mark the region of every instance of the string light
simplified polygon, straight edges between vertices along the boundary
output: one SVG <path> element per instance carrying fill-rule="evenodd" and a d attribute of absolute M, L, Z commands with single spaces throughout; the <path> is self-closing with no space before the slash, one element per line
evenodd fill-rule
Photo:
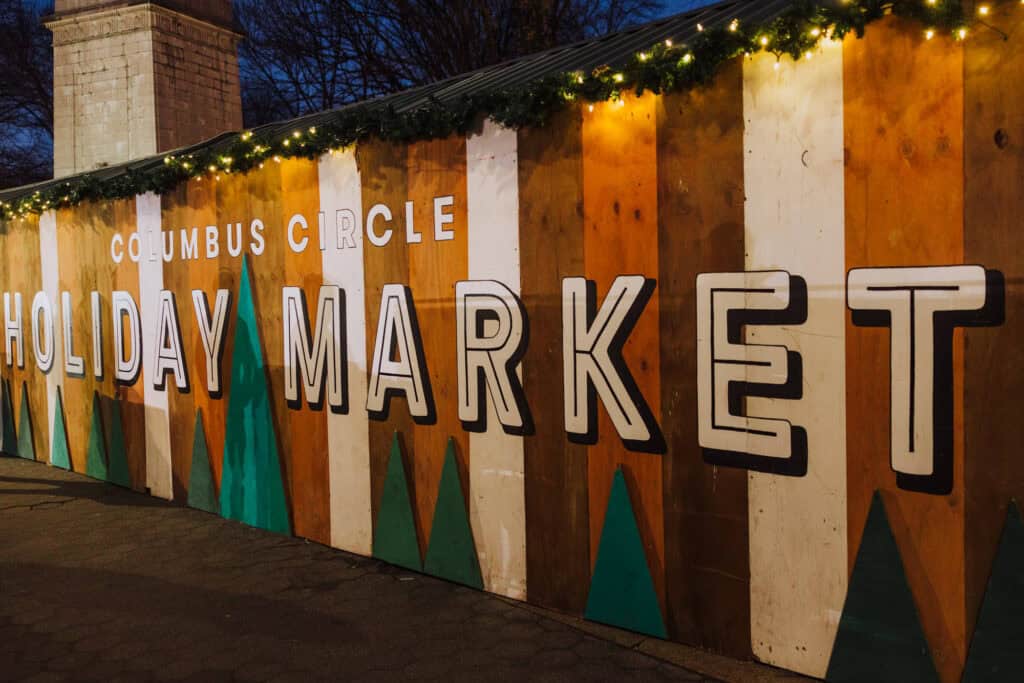
<path fill-rule="evenodd" d="M 864 27 L 893 12 L 920 23 L 926 41 L 943 34 L 965 41 L 970 33 L 968 18 L 974 14 L 977 23 L 1005 35 L 982 20 L 995 15 L 995 1 L 989 0 L 966 13 L 960 0 L 844 0 L 840 5 L 819 1 L 796 4 L 791 12 L 763 23 L 743 25 L 737 17 L 711 28 L 696 22 L 695 29 L 701 36 L 692 47 L 665 38 L 648 50 L 640 51 L 618 72 L 603 66 L 588 73 L 577 71 L 545 77 L 518 89 L 488 92 L 455 109 L 434 100 L 411 112 L 396 112 L 386 107 L 357 108 L 324 117 L 322 125 L 296 129 L 275 140 L 256 140 L 256 132 L 244 129 L 229 141 L 180 156 L 169 154 L 131 173 L 104 180 L 87 174 L 9 202 L 0 202 L 0 220 L 91 200 L 124 199 L 148 190 L 163 194 L 183 180 L 205 180 L 207 168 L 212 179 L 265 166 L 265 159 L 280 163 L 286 158 L 334 154 L 371 135 L 398 144 L 417 139 L 438 139 L 465 128 L 466 122 L 482 114 L 510 128 L 542 125 L 556 109 L 582 99 L 591 113 L 602 100 L 624 108 L 626 92 L 685 90 L 710 80 L 724 63 L 735 57 L 768 50 L 780 57 L 772 66 L 780 70 L 782 57 L 811 60 L 819 47 L 853 33 L 862 34 Z M 690 67 L 699 58 L 702 63 L 700 70 Z M 1024 0 L 1012 4 L 1024 7 Z"/>

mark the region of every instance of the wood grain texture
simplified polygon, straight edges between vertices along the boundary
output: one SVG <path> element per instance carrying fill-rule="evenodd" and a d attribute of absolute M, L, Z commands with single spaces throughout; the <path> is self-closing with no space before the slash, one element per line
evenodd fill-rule
<path fill-rule="evenodd" d="M 662 463 L 665 526 L 666 624 L 671 638 L 741 657 L 750 656 L 750 608 L 748 548 L 747 474 L 744 470 L 705 465 L 695 434 L 697 421 L 696 316 L 695 284 L 698 273 L 742 271 L 744 218 L 742 68 L 738 61 L 726 67 L 711 88 L 663 96 L 658 113 L 658 240 L 660 307 L 661 409 L 667 450 Z"/>
<path fill-rule="evenodd" d="M 803 378 L 800 400 L 747 398 L 747 414 L 785 420 L 805 430 L 808 446 L 806 475 L 798 478 L 755 472 L 749 474 L 751 609 L 751 639 L 755 656 L 774 665 L 820 677 L 825 676 L 847 589 L 848 567 L 846 542 L 845 353 L 844 169 L 842 45 L 836 41 L 826 41 L 811 60 L 794 61 L 766 54 L 744 61 L 744 83 L 746 228 L 745 233 L 746 270 L 785 270 L 804 279 L 807 290 L 807 318 L 798 326 L 747 326 L 746 339 L 751 343 L 786 347 L 801 354 Z"/>
<path fill-rule="evenodd" d="M 596 282 L 598 307 L 617 276 L 638 273 L 656 281 L 659 272 L 658 251 L 657 98 L 650 94 L 640 97 L 628 95 L 620 102 L 595 105 L 594 112 L 584 111 L 582 131 L 584 242 L 585 277 Z M 623 469 L 654 584 L 663 607 L 665 592 L 665 544 L 663 502 L 662 455 L 629 451 L 622 443 L 599 398 L 597 443 L 588 449 L 589 513 L 591 564 L 595 562 L 615 470 Z M 623 357 L 639 389 L 659 425 L 661 398 L 659 332 L 659 292 L 655 290 L 623 348 Z"/>
<path fill-rule="evenodd" d="M 951 38 L 938 37 L 927 44 L 917 25 L 890 17 L 872 26 L 863 40 L 848 39 L 844 43 L 844 89 L 846 168 L 846 267 L 956 264 L 963 262 L 963 52 Z M 889 331 L 885 328 L 856 327 L 847 319 L 847 418 L 849 561 L 852 569 L 873 492 L 880 488 L 936 665 L 944 683 L 957 682 L 964 662 L 967 636 L 965 622 L 963 394 L 963 330 L 956 330 L 953 339 L 954 414 L 954 490 L 951 496 L 935 496 L 899 490 L 890 466 Z"/>
<path fill-rule="evenodd" d="M 59 330 L 55 337 L 61 340 L 51 374 L 57 373 L 63 377 L 62 395 L 69 449 L 73 470 L 85 472 L 88 441 L 92 418 L 94 392 L 99 392 L 102 397 L 111 398 L 115 393 L 114 374 L 113 321 L 111 317 L 111 291 L 115 289 L 114 274 L 118 266 L 112 260 L 109 250 L 111 239 L 117 230 L 113 203 L 87 203 L 74 212 L 59 211 L 57 215 L 57 237 L 56 254 L 59 271 L 57 299 L 52 302 L 55 327 Z M 104 307 L 103 350 L 106 371 L 102 380 L 97 380 L 91 371 L 91 362 L 84 377 L 65 377 L 62 325 L 61 297 L 64 290 L 71 293 L 74 313 L 72 321 L 75 353 L 91 360 L 93 351 L 90 293 L 98 290 Z M 130 261 L 126 246 L 121 266 Z"/>
<path fill-rule="evenodd" d="M 967 630 L 972 632 L 995 556 L 1010 499 L 1024 500 L 1024 463 L 1018 455 L 1024 436 L 1024 423 L 1020 419 L 1020 403 L 1024 390 L 1024 351 L 1019 340 L 1024 336 L 1024 235 L 1021 230 L 1024 201 L 1020 186 L 1024 173 L 1024 101 L 1011 85 L 1024 79 L 1024 15 L 1020 6 L 995 4 L 988 22 L 1010 35 L 1008 42 L 993 31 L 978 31 L 965 46 L 965 226 L 965 262 L 1002 271 L 1006 284 L 1006 309 L 1003 327 L 966 330 L 964 403 L 965 417 L 965 509 Z"/>
<path fill-rule="evenodd" d="M 390 227 L 394 232 L 392 239 L 382 248 L 366 242 L 363 256 L 365 273 L 366 356 L 372 364 L 375 339 L 380 314 L 381 294 L 386 284 L 409 284 L 409 247 L 405 240 L 405 205 L 408 183 L 406 148 L 377 141 L 368 141 L 357 145 L 356 159 L 360 174 L 364 216 L 376 204 L 381 203 L 389 207 L 393 215 Z M 412 421 L 405 398 L 393 398 L 387 420 L 369 420 L 369 451 L 372 495 L 371 500 L 372 518 L 376 522 L 386 476 L 390 451 L 394 435 L 398 434 L 403 447 L 408 475 L 412 444 Z M 421 556 L 426 539 L 419 537 Z M 409 476 L 410 485 L 415 486 L 413 479 Z"/>
<path fill-rule="evenodd" d="M 409 281 L 416 307 L 437 418 L 434 425 L 415 425 L 414 430 L 412 468 L 415 493 L 413 504 L 422 543 L 429 540 L 448 439 L 454 438 L 455 454 L 464 500 L 469 500 L 468 460 L 470 456 L 467 432 L 463 430 L 458 415 L 457 361 L 453 342 L 456 338 L 455 283 L 468 277 L 466 173 L 466 142 L 464 137 L 455 135 L 445 139 L 413 143 L 408 148 L 408 201 L 414 202 L 414 220 L 416 231 L 422 234 L 422 242 L 409 245 Z M 453 217 L 453 222 L 443 228 L 454 232 L 453 240 L 435 241 L 435 198 L 451 195 L 455 203 L 444 211 Z"/>
<path fill-rule="evenodd" d="M 145 491 L 151 482 L 147 481 L 146 460 L 146 437 L 144 383 L 149 380 L 141 369 L 136 382 L 129 385 L 114 385 L 112 394 L 118 401 L 104 401 L 104 425 L 113 425 L 113 411 L 120 409 L 127 462 L 133 488 Z M 107 229 L 111 233 L 97 245 L 101 251 L 105 243 L 109 247 L 111 237 L 114 232 L 120 233 L 126 244 L 137 229 L 137 215 L 135 198 L 113 202 Z M 111 288 L 129 293 L 136 305 L 140 307 L 139 265 L 129 257 L 113 268 L 111 275 Z M 96 262 L 101 275 L 105 265 L 112 264 L 109 253 Z M 153 495 L 168 495 L 171 491 L 162 491 L 163 484 L 151 487 Z M 140 242 L 140 258 L 148 258 L 146 246 Z M 82 330 L 87 329 L 89 313 L 84 313 Z M 150 351 L 144 347 L 137 350 L 143 355 Z M 89 307 L 82 305 L 83 312 L 89 311 Z M 110 438 L 108 429 L 108 443 Z"/>
<path fill-rule="evenodd" d="M 469 481 L 472 494 L 469 501 L 470 515 L 485 590 L 520 599 L 526 599 L 526 563 L 524 473 L 524 436 L 506 433 L 497 418 L 493 395 L 487 397 L 487 423 L 485 432 L 469 434 L 470 454 Z M 517 294 L 521 293 L 517 139 L 517 133 L 487 119 L 479 133 L 467 138 L 468 240 L 468 276 L 474 280 L 497 280 Z"/>
<path fill-rule="evenodd" d="M 19 426 L 22 414 L 21 389 L 23 383 L 28 387 L 29 411 L 32 420 L 34 449 L 37 461 L 49 462 L 49 443 L 47 377 L 38 371 L 32 354 L 30 325 L 31 303 L 36 291 L 43 290 L 40 254 L 40 217 L 34 216 L 5 223 L 6 233 L 1 235 L 4 265 L 4 292 L 11 292 L 13 308 L 13 292 L 20 292 L 22 297 L 22 330 L 24 342 L 24 368 L 17 365 L 16 349 L 12 348 L 15 355 L 11 365 L 4 364 L 4 376 L 10 379 L 11 401 Z"/>
<path fill-rule="evenodd" d="M 315 411 L 304 402 L 301 411 L 287 407 L 282 384 L 273 404 L 279 408 L 278 421 L 288 423 L 288 438 L 280 431 L 283 457 L 290 463 L 290 479 L 294 534 L 326 544 L 331 542 L 330 523 L 329 457 L 327 434 L 327 405 Z M 301 287 L 305 293 L 311 332 L 315 332 L 319 291 L 324 281 L 321 252 L 319 246 L 317 215 L 320 209 L 318 166 L 315 161 L 297 159 L 281 163 L 281 186 L 282 208 L 279 226 L 270 227 L 272 231 L 281 231 L 270 238 L 284 245 L 284 285 Z M 310 241 L 300 254 L 288 248 L 286 231 L 290 220 L 295 214 L 304 217 L 309 227 L 305 234 Z M 273 366 L 283 362 L 283 328 L 280 323 L 276 330 L 275 344 L 271 344 L 269 330 L 265 343 L 265 354 Z M 274 302 L 261 302 L 264 306 L 270 304 L 281 310 L 282 302 L 280 274 L 276 274 L 270 281 L 273 285 Z M 296 240 L 302 241 L 301 229 L 296 228 Z"/>
<path fill-rule="evenodd" d="M 337 285 L 344 290 L 346 326 L 345 330 L 348 391 L 348 413 L 327 415 L 330 489 L 331 545 L 368 556 L 372 553 L 373 527 L 368 416 L 365 409 L 368 383 L 367 337 L 374 333 L 366 328 L 366 313 L 364 251 L 367 244 L 361 230 L 364 213 L 362 202 L 362 184 L 354 149 L 325 154 L 319 161 L 320 208 L 323 213 L 326 234 L 323 261 L 324 282 Z M 346 217 L 354 220 L 354 233 L 351 244 L 339 232 L 338 222 Z M 350 210 L 353 215 L 339 214 Z"/>
<path fill-rule="evenodd" d="M 523 361 L 524 392 L 536 419 L 536 434 L 525 441 L 524 455 L 528 594 L 534 603 L 581 615 L 585 607 L 590 576 L 590 529 L 588 519 L 587 448 L 567 441 L 561 417 L 563 393 L 561 279 L 584 272 L 583 237 L 582 121 L 579 108 L 558 113 L 545 128 L 519 130 L 519 177 L 522 296 L 530 322 L 530 343 Z"/>

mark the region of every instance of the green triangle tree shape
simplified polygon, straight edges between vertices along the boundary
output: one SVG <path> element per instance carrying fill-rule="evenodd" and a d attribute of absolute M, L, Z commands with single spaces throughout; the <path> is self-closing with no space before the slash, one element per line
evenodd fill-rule
<path fill-rule="evenodd" d="M 72 470 L 63 406 L 61 389 L 58 385 L 56 389 L 56 402 L 53 420 L 53 440 L 50 461 L 52 465 L 68 470 Z"/>
<path fill-rule="evenodd" d="M 926 682 L 939 680 L 921 624 L 912 593 L 907 581 L 902 561 L 880 493 L 875 491 L 850 580 L 847 594 L 826 676 L 826 681 L 860 683 L 865 681 L 902 683 L 907 681 Z"/>
<path fill-rule="evenodd" d="M 244 258 L 237 309 L 224 451 L 220 509 L 224 517 L 271 531 L 290 534 L 291 528 L 267 382 L 266 372 L 252 291 L 249 260 Z"/>
<path fill-rule="evenodd" d="M 615 473 L 607 506 L 585 613 L 587 619 L 665 639 L 667 635 L 658 598 L 655 589 L 624 475 L 620 467 Z"/>
<path fill-rule="evenodd" d="M 86 469 L 85 474 L 90 477 L 104 481 L 108 480 L 108 472 L 106 446 L 102 421 L 101 406 L 98 393 L 94 391 L 93 402 L 93 408 L 90 433 L 88 443 Z"/>
<path fill-rule="evenodd" d="M 394 565 L 417 571 L 423 571 L 404 463 L 398 436 L 395 432 L 392 443 L 379 510 L 374 527 L 372 552 L 374 557 Z"/>
<path fill-rule="evenodd" d="M 34 440 L 34 429 L 31 416 L 31 409 L 28 394 L 27 383 L 23 381 L 22 385 L 19 420 L 18 435 L 18 455 L 22 458 L 34 461 L 36 458 Z"/>
<path fill-rule="evenodd" d="M 121 412 L 121 404 L 120 399 L 113 399 L 111 414 L 111 422 L 108 436 L 107 447 L 108 482 L 130 489 L 132 485 L 128 464 Z"/>
<path fill-rule="evenodd" d="M 18 455 L 18 444 L 15 426 L 15 418 L 13 410 L 13 403 L 11 399 L 11 389 L 9 380 L 2 381 L 2 405 L 0 405 L 0 409 L 2 409 L 2 426 L 0 426 L 0 450 L 3 454 L 15 456 Z"/>
<path fill-rule="evenodd" d="M 204 425 L 201 412 L 197 409 L 194 430 L 193 448 L 188 490 L 188 506 L 215 514 L 220 514 L 220 508 L 217 498 L 208 451 Z"/>
<path fill-rule="evenodd" d="M 992 683 L 1019 679 L 1024 668 L 1024 632 L 1021 627 L 1024 614 L 1024 528 L 1016 502 L 1011 502 L 1008 508 L 1006 521 L 973 636 L 962 681 L 966 683 Z"/>
<path fill-rule="evenodd" d="M 447 445 L 424 565 L 424 572 L 444 579 L 482 590 L 483 584 L 479 563 L 455 457 L 454 439 L 449 438 Z"/>

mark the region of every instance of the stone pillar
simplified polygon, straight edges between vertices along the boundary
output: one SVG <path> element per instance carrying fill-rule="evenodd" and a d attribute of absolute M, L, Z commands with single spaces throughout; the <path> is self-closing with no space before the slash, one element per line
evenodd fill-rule
<path fill-rule="evenodd" d="M 240 37 L 234 27 L 230 0 L 163 0 L 154 3 L 125 0 L 56 0 L 54 13 L 44 21 L 53 34 L 54 54 L 54 170 L 55 178 L 136 159 L 184 146 L 242 127 L 242 119 L 237 44 Z"/>

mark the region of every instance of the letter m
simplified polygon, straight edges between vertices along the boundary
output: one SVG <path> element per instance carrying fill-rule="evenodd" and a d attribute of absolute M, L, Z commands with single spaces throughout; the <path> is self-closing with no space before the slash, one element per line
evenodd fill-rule
<path fill-rule="evenodd" d="M 326 380 L 327 401 L 333 413 L 347 413 L 347 369 L 343 293 L 338 286 L 323 285 L 319 292 L 315 330 L 311 336 L 308 312 L 304 291 L 298 287 L 284 287 L 282 297 L 285 392 L 288 405 L 294 409 L 301 409 L 302 401 L 299 392 L 300 377 L 306 400 L 310 407 L 318 410 L 323 407 Z"/>

